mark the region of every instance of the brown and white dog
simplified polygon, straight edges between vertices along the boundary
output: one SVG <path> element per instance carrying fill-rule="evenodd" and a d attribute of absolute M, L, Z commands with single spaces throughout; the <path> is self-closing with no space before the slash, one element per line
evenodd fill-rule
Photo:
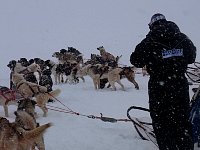
<path fill-rule="evenodd" d="M 29 131 L 25 130 L 16 124 L 15 122 L 11 123 L 6 118 L 0 117 L 0 149 L 3 150 L 29 150 L 32 148 L 33 142 L 34 141 L 46 131 L 51 125 L 50 123 L 46 124 L 43 125 L 34 129 L 30 130 Z"/>
<path fill-rule="evenodd" d="M 92 78 L 94 86 L 96 90 L 99 89 L 100 89 L 100 79 L 103 74 L 104 74 L 105 70 L 103 70 L 108 68 L 106 68 L 100 64 L 96 64 L 98 65 L 94 65 L 88 66 L 87 71 L 87 75 L 88 75 Z"/>
<path fill-rule="evenodd" d="M 115 90 L 116 92 L 116 88 L 115 83 L 117 83 L 121 86 L 123 91 L 125 90 L 124 87 L 125 86 L 121 83 L 121 79 L 120 74 L 121 73 L 123 69 L 121 68 L 117 68 L 119 67 L 112 69 L 111 69 L 108 71 L 109 72 L 104 74 L 106 75 L 102 75 L 101 79 L 108 77 L 107 78 L 109 83 L 112 87 L 114 91 Z M 102 76 L 106 76 L 104 77 Z"/>
<path fill-rule="evenodd" d="M 12 75 L 12 80 L 18 92 L 25 98 L 32 98 L 34 97 L 37 103 L 37 107 L 38 105 L 42 110 L 44 112 L 43 116 L 45 117 L 47 115 L 47 111 L 48 111 L 46 107 L 46 103 L 47 103 L 49 99 L 53 99 L 59 95 L 61 91 L 60 89 L 57 89 L 50 92 L 48 92 L 46 87 L 38 85 L 39 84 L 32 83 L 25 80 L 22 74 L 18 74 L 16 73 Z"/>
<path fill-rule="evenodd" d="M 100 54 L 102 58 L 105 62 L 114 61 L 116 61 L 116 59 L 111 53 L 107 52 L 103 46 L 99 47 L 96 49 L 100 51 Z"/>
<path fill-rule="evenodd" d="M 36 117 L 37 117 L 35 113 L 35 108 L 36 102 L 34 100 L 28 99 L 24 99 L 19 101 L 18 102 L 18 107 L 14 114 L 16 115 L 15 122 L 16 124 L 26 130 L 34 129 L 39 126 L 39 123 L 36 122 Z M 33 144 L 33 148 L 34 150 L 36 146 L 39 150 L 45 150 L 45 147 L 43 135 L 42 135 L 37 138 L 36 139 Z"/>
<path fill-rule="evenodd" d="M 113 87 L 114 90 L 116 90 L 116 88 L 114 84 L 116 81 L 121 86 L 124 91 L 124 87 L 120 80 L 123 78 L 127 78 L 127 80 L 134 84 L 135 88 L 138 89 L 139 89 L 139 85 L 138 84 L 135 80 L 135 72 L 133 67 L 121 67 L 113 68 L 111 67 L 98 64 L 99 65 L 94 65 L 88 64 L 82 68 L 77 72 L 76 76 L 81 77 L 88 75 L 93 79 L 93 84 L 94 82 L 95 89 L 103 88 L 106 85 L 102 85 L 101 80 L 106 79 L 108 79 L 109 80 L 102 84 L 106 84 L 108 81 L 112 87 Z"/>
<path fill-rule="evenodd" d="M 67 62 L 76 61 L 76 57 L 73 53 L 67 52 L 63 53 L 59 52 L 54 52 L 52 56 L 53 57 L 57 58 L 60 64 L 61 63 L 62 64 Z"/>
<path fill-rule="evenodd" d="M 127 78 L 128 81 L 134 84 L 134 85 L 137 90 L 139 89 L 139 85 L 138 84 L 135 80 L 135 70 L 134 72 L 135 67 L 129 67 L 131 66 L 127 67 L 122 67 L 122 72 L 120 74 L 122 79 L 123 78 Z"/>
<path fill-rule="evenodd" d="M 120 78 L 120 73 L 122 70 L 121 68 L 117 68 L 111 69 L 112 68 L 106 65 L 99 64 L 93 65 L 90 64 L 85 66 L 77 72 L 77 76 L 79 77 L 88 75 L 92 78 L 95 89 L 99 89 L 101 88 L 100 84 L 100 80 L 106 78 L 112 87 L 114 91 L 115 89 L 116 91 L 115 82 L 117 82 L 122 88 L 123 91 L 124 89 L 124 85 L 121 83 Z"/>
<path fill-rule="evenodd" d="M 32 130 L 40 126 L 39 125 L 38 123 L 37 123 L 35 118 L 33 118 L 35 117 L 25 111 L 21 110 L 23 111 L 15 111 L 14 115 L 15 114 L 16 115 L 15 122 L 16 125 L 24 129 L 25 130 Z M 35 149 L 36 146 L 39 150 L 45 150 L 45 147 L 43 135 L 41 133 L 41 135 L 34 139 L 32 145 L 32 149 Z"/>

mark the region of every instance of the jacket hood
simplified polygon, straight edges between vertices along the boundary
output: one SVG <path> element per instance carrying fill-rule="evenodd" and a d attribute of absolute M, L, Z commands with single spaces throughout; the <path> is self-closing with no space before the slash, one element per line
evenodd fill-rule
<path fill-rule="evenodd" d="M 169 41 L 173 39 L 174 39 L 175 35 L 178 33 L 180 33 L 179 27 L 173 22 L 164 20 L 159 20 L 161 21 L 157 21 L 151 28 L 150 26 L 150 31 L 147 36 L 147 37 L 149 36 L 153 38 L 154 40 L 159 41 Z"/>

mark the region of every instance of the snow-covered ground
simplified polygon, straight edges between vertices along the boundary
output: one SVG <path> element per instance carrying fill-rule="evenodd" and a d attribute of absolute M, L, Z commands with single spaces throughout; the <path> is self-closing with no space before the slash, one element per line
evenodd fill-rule
<path fill-rule="evenodd" d="M 6 66 L 10 60 L 24 57 L 29 58 L 39 57 L 43 59 L 50 59 L 58 61 L 51 57 L 52 53 L 63 48 L 74 47 L 78 49 L 84 54 L 84 58 L 89 58 L 91 53 L 98 54 L 97 47 L 103 46 L 110 52 L 116 56 L 123 54 L 119 64 L 130 66 L 129 57 L 134 48 L 145 36 L 148 31 L 148 24 L 152 15 L 158 12 L 163 13 L 168 20 L 175 21 L 179 26 L 181 30 L 189 36 L 196 46 L 198 51 L 200 46 L 199 39 L 200 32 L 199 27 L 200 19 L 199 0 L 176 0 L 160 1 L 130 0 L 65 0 L 20 0 L 16 1 L 12 0 L 9 1 L 2 1 L 0 7 L 0 68 L 0 84 L 4 86 L 9 86 L 9 68 Z M 118 85 L 116 92 L 110 89 L 94 90 L 92 80 L 86 76 L 86 82 L 73 85 L 66 84 L 54 85 L 53 89 L 60 88 L 62 91 L 58 98 L 65 106 L 58 102 L 49 105 L 66 109 L 66 106 L 82 115 L 77 115 L 49 110 L 47 118 L 42 117 L 41 109 L 36 108 L 39 115 L 38 122 L 42 123 L 52 122 L 53 126 L 49 129 L 45 135 L 46 150 L 63 150 L 67 149 L 76 150 L 133 150 L 154 150 L 158 148 L 151 142 L 147 141 L 142 141 L 136 132 L 131 122 L 121 122 L 113 123 L 103 122 L 97 119 L 92 119 L 85 117 L 88 115 L 100 116 L 100 112 L 105 116 L 112 117 L 118 119 L 126 119 L 126 111 L 132 105 L 148 107 L 147 83 L 149 77 L 136 74 L 136 80 L 141 88 L 137 91 L 133 85 L 125 79 L 121 80 L 125 87 L 125 91 L 122 91 Z M 14 119 L 15 106 L 9 106 L 10 120 Z M 135 112 L 135 116 L 141 118 L 150 116 L 141 112 Z M 0 107 L 0 114 L 3 115 L 3 109 Z M 197 52 L 197 62 L 200 56 Z"/>

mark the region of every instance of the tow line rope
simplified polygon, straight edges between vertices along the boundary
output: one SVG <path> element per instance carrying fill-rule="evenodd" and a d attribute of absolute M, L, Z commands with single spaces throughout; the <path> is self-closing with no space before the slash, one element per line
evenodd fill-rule
<path fill-rule="evenodd" d="M 100 116 L 90 115 L 80 114 L 82 113 L 76 112 L 74 111 L 64 104 L 58 99 L 49 93 L 48 94 L 52 97 L 62 105 L 65 107 L 66 107 L 66 109 L 64 108 L 57 107 L 55 106 L 47 105 L 47 108 L 50 110 L 61 112 L 65 113 L 74 114 L 76 115 L 85 117 L 93 119 L 100 119 L 101 121 L 113 123 L 120 122 L 120 121 L 123 122 L 128 122 L 132 120 L 126 119 L 117 119 L 110 117 L 106 117 L 102 115 L 104 114 L 100 113 Z"/>
<path fill-rule="evenodd" d="M 50 94 L 53 98 L 65 107 L 67 108 L 62 108 L 55 106 L 47 105 L 47 108 L 50 110 L 56 111 L 64 113 L 74 114 L 76 115 L 85 117 L 93 119 L 98 119 L 105 122 L 116 123 L 121 121 L 122 122 L 132 122 L 137 132 L 142 139 L 145 140 L 151 141 L 154 145 L 158 147 L 158 146 L 155 140 L 155 135 L 152 128 L 150 127 L 151 123 L 144 122 L 139 120 L 138 118 L 132 117 L 131 117 L 129 113 L 132 109 L 136 109 L 146 111 L 150 112 L 149 111 L 149 110 L 145 108 L 135 106 L 131 106 L 127 111 L 127 117 L 130 119 L 118 119 L 110 117 L 104 117 L 102 113 L 100 113 L 100 116 L 90 115 L 85 115 L 74 111 L 61 102 L 61 101 L 52 95 Z"/>
<path fill-rule="evenodd" d="M 153 124 L 151 123 L 141 121 L 137 118 L 132 118 L 129 113 L 130 113 L 130 112 L 132 109 L 146 111 L 146 112 L 150 112 L 149 109 L 143 108 L 144 107 L 131 106 L 127 111 L 127 116 L 132 122 L 138 134 L 143 140 L 147 140 L 152 142 L 154 145 L 158 147 L 157 143 L 156 142 L 156 138 L 152 128 L 150 126 Z"/>

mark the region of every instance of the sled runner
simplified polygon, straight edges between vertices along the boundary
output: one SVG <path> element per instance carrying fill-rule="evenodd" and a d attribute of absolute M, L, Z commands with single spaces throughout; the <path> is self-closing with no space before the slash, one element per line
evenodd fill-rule
<path fill-rule="evenodd" d="M 136 131 L 141 138 L 142 140 L 146 140 L 151 141 L 157 146 L 155 135 L 152 127 L 152 123 L 142 121 L 135 117 L 131 117 L 130 112 L 132 110 L 139 110 L 143 111 L 150 112 L 150 110 L 146 108 L 134 106 L 130 106 L 132 107 L 128 108 L 127 112 L 127 116 L 132 122 Z"/>
<path fill-rule="evenodd" d="M 200 147 L 200 84 L 199 87 L 193 89 L 194 94 L 191 100 L 191 106 L 190 117 L 190 121 L 192 124 L 192 133 L 194 144 L 197 144 L 198 147 Z M 147 122 L 142 121 L 135 117 L 133 117 L 130 115 L 130 111 L 133 110 L 139 110 L 143 111 L 150 112 L 149 109 L 144 108 L 135 106 L 131 106 L 127 111 L 127 116 L 132 122 L 138 134 L 143 140 L 147 140 L 151 141 L 157 146 L 155 135 L 152 126 L 152 124 Z"/>
<path fill-rule="evenodd" d="M 188 78 L 189 83 L 192 84 L 196 83 L 199 84 L 200 82 L 200 63 L 199 62 L 195 62 L 194 65 L 195 66 L 189 67 L 188 66 L 187 70 L 186 74 Z"/>
<path fill-rule="evenodd" d="M 190 116 L 190 120 L 192 124 L 193 142 L 198 144 L 198 147 L 200 147 L 200 85 L 199 87 L 195 89 L 195 87 L 193 90 L 194 94 L 191 101 L 191 107 Z"/>

